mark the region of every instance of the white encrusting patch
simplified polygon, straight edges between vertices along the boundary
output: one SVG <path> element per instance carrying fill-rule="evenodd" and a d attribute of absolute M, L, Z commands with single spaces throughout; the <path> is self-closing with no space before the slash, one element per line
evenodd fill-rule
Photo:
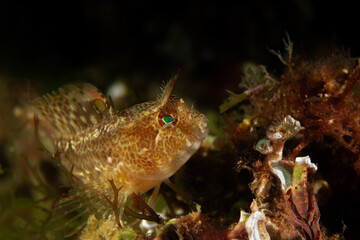
<path fill-rule="evenodd" d="M 95 170 L 100 172 L 101 170 L 97 167 L 95 165 Z"/>
<path fill-rule="evenodd" d="M 266 219 L 265 214 L 261 211 L 262 212 L 259 211 L 252 213 L 248 219 L 245 224 L 245 227 L 249 237 L 249 240 L 268 239 L 270 239 L 270 237 L 267 231 L 260 231 L 263 229 L 259 228 L 259 222 L 263 221 Z"/>
<path fill-rule="evenodd" d="M 298 163 L 304 164 L 305 165 L 309 168 L 315 172 L 316 170 L 317 172 L 317 167 L 313 162 L 312 164 L 310 157 L 308 156 L 304 156 L 306 157 L 297 157 L 295 161 Z"/>
<path fill-rule="evenodd" d="M 112 158 L 111 157 L 107 157 L 107 159 L 108 163 L 112 163 Z"/>
<path fill-rule="evenodd" d="M 189 147 L 191 146 L 191 142 L 187 139 L 186 140 L 186 146 Z"/>

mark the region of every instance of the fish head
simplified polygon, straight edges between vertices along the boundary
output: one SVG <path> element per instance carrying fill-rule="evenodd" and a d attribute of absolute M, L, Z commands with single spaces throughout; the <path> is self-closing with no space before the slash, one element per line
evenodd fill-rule
<path fill-rule="evenodd" d="M 165 102 L 161 97 L 158 101 L 144 103 L 134 106 L 138 114 L 134 115 L 134 120 L 133 129 L 127 138 L 127 144 L 132 145 L 125 148 L 127 153 L 123 163 L 129 173 L 134 177 L 138 179 L 153 181 L 162 181 L 168 178 L 176 172 L 199 148 L 202 142 L 208 134 L 208 120 L 206 116 L 184 102 L 183 99 L 174 95 L 168 95 Z"/>
<path fill-rule="evenodd" d="M 202 142 L 208 134 L 208 120 L 205 115 L 204 115 L 185 103 L 182 99 L 176 96 L 170 96 L 170 97 L 166 105 L 159 108 L 153 123 L 157 129 L 157 133 L 154 142 L 154 161 L 158 161 L 158 172 L 152 177 L 167 178 L 176 172 L 199 148 Z"/>

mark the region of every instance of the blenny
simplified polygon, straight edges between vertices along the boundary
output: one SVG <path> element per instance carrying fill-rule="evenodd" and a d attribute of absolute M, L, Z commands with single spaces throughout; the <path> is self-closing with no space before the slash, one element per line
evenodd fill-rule
<path fill-rule="evenodd" d="M 157 100 L 142 103 L 120 111 L 114 111 L 112 105 L 98 89 L 89 83 L 78 86 L 69 86 L 36 99 L 33 105 L 38 119 L 38 127 L 39 137 L 50 153 L 57 157 L 62 165 L 70 172 L 73 179 L 75 190 L 75 196 L 80 200 L 84 200 L 91 213 L 94 208 L 98 216 L 105 218 L 114 210 L 109 201 L 114 198 L 114 185 L 118 192 L 115 204 L 121 209 L 129 196 L 133 193 L 142 194 L 159 185 L 175 173 L 197 150 L 204 139 L 208 134 L 208 120 L 204 115 L 184 103 L 183 99 L 170 94 L 177 79 L 176 75 L 166 85 Z"/>

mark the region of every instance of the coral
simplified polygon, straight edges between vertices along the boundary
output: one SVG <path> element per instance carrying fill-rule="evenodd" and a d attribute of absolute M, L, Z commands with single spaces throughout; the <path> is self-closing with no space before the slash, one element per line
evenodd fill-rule
<path fill-rule="evenodd" d="M 93 215 L 89 217 L 87 225 L 81 234 L 80 239 L 87 240 L 91 240 L 104 239 L 108 240 L 123 239 L 155 239 L 159 240 L 184 239 L 224 240 L 227 239 L 226 234 L 226 229 L 220 228 L 211 223 L 209 219 L 201 213 L 199 204 L 196 211 L 192 212 L 187 215 L 176 218 L 170 219 L 163 225 L 158 226 L 158 231 L 147 237 L 142 232 L 136 232 L 133 228 L 129 227 L 121 228 L 117 227 L 116 219 L 113 217 L 106 220 L 97 220 Z"/>
<path fill-rule="evenodd" d="M 87 225 L 81 234 L 80 239 L 85 240 L 107 240 L 130 239 L 138 239 L 142 236 L 129 227 L 125 228 L 120 228 L 117 226 L 117 222 L 115 218 L 110 218 L 106 220 L 101 219 L 101 220 L 96 219 L 94 215 L 89 216 Z"/>
<path fill-rule="evenodd" d="M 316 166 L 311 162 L 309 157 L 297 157 L 295 161 L 290 160 L 283 156 L 283 148 L 286 140 L 288 140 L 302 129 L 299 122 L 295 120 L 290 116 L 286 116 L 280 124 L 269 127 L 267 134 L 269 139 L 266 143 L 274 147 L 267 148 L 265 160 L 260 164 L 258 169 L 254 169 L 254 181 L 250 184 L 255 197 L 251 205 L 251 215 L 241 211 L 240 221 L 233 231 L 229 233 L 229 238 L 234 239 L 242 239 L 245 234 L 250 240 L 261 239 L 273 239 L 277 238 L 284 239 L 325 239 L 320 230 L 319 220 L 320 215 L 313 189 L 307 179 L 309 173 L 316 171 Z"/>
<path fill-rule="evenodd" d="M 350 160 L 354 169 L 358 170 L 360 135 L 360 95 L 358 90 L 360 77 L 360 68 L 357 59 L 351 58 L 341 53 L 334 54 L 327 58 L 312 62 L 308 62 L 301 59 L 296 60 L 292 56 L 292 44 L 289 39 L 285 47 L 288 54 L 286 58 L 275 52 L 276 54 L 287 67 L 287 71 L 278 80 L 271 77 L 261 65 L 262 72 L 257 68 L 248 70 L 253 83 L 246 85 L 251 89 L 245 88 L 244 92 L 240 94 L 232 93 L 229 99 L 220 108 L 222 112 L 243 101 L 233 101 L 245 94 L 252 107 L 246 114 L 251 117 L 254 127 L 266 127 L 283 116 L 290 115 L 299 121 L 307 129 L 303 132 L 304 138 L 300 150 L 312 141 L 319 142 L 326 142 L 330 137 L 333 150 L 344 148 L 354 154 L 354 160 Z M 243 81 L 249 82 L 249 73 Z M 239 86 L 244 90 L 244 82 Z"/>
<path fill-rule="evenodd" d="M 174 219 L 169 220 L 166 225 L 161 228 L 155 239 L 188 239 L 211 240 L 223 240 L 227 239 L 226 234 L 226 230 L 215 226 L 215 225 L 210 223 L 209 219 L 201 213 L 199 205 L 196 211 L 192 212 L 187 215 Z"/>
<path fill-rule="evenodd" d="M 360 114 L 359 103 L 359 92 L 360 68 L 358 60 L 339 52 L 326 58 L 311 62 L 293 56 L 292 44 L 288 38 L 285 42 L 286 57 L 278 52 L 272 51 L 286 67 L 285 72 L 278 79 L 253 67 L 249 69 L 240 88 L 244 91 L 239 94 L 232 93 L 228 100 L 219 108 L 226 112 L 225 118 L 227 125 L 225 130 L 234 149 L 237 149 L 238 169 L 249 169 L 255 178 L 250 187 L 255 196 L 249 215 L 242 211 L 240 221 L 228 236 L 235 239 L 277 238 L 286 239 L 300 238 L 311 239 L 342 239 L 344 232 L 340 218 L 330 220 L 332 226 L 338 224 L 338 233 L 334 234 L 334 230 L 328 232 L 319 222 L 329 223 L 330 210 L 335 208 L 337 213 L 355 217 L 355 213 L 347 211 L 341 204 L 340 210 L 336 201 L 347 201 L 346 205 L 354 205 L 359 197 L 357 193 L 359 177 Z M 310 159 L 320 165 L 320 173 L 313 174 L 315 166 Z M 252 146 L 265 157 L 258 156 L 251 152 Z M 325 208 L 323 219 L 320 219 L 320 208 Z M 247 84 L 250 75 L 254 84 Z M 348 198 L 349 193 L 355 198 Z M 275 79 L 270 82 L 265 79 Z M 352 224 L 348 219 L 346 224 Z M 248 123 L 245 129 L 244 122 Z"/>

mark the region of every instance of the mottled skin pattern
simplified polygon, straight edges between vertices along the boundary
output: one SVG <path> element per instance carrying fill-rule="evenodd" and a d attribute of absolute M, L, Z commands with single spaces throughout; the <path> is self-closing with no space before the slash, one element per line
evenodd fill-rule
<path fill-rule="evenodd" d="M 141 194 L 158 185 L 177 171 L 190 157 L 198 148 L 208 133 L 208 121 L 205 116 L 186 104 L 180 97 L 169 96 L 174 82 L 171 86 L 167 85 L 161 97 L 156 101 L 152 101 L 139 104 L 125 110 L 114 113 L 110 105 L 97 89 L 89 84 L 80 88 L 73 87 L 67 90 L 60 91 L 62 98 L 67 100 L 59 100 L 59 93 L 54 93 L 41 98 L 34 104 L 39 111 L 40 130 L 46 134 L 54 144 L 54 151 L 59 153 L 60 161 L 72 174 L 74 180 L 79 187 L 79 194 L 94 204 L 100 203 L 100 212 L 105 212 L 111 209 L 104 197 L 112 198 L 114 191 L 108 180 L 113 180 L 116 187 L 121 188 L 118 204 L 123 204 L 128 196 L 133 192 Z M 168 124 L 164 126 L 165 121 L 175 120 Z M 169 116 L 164 120 L 163 115 Z M 86 91 L 82 92 L 85 87 Z"/>

